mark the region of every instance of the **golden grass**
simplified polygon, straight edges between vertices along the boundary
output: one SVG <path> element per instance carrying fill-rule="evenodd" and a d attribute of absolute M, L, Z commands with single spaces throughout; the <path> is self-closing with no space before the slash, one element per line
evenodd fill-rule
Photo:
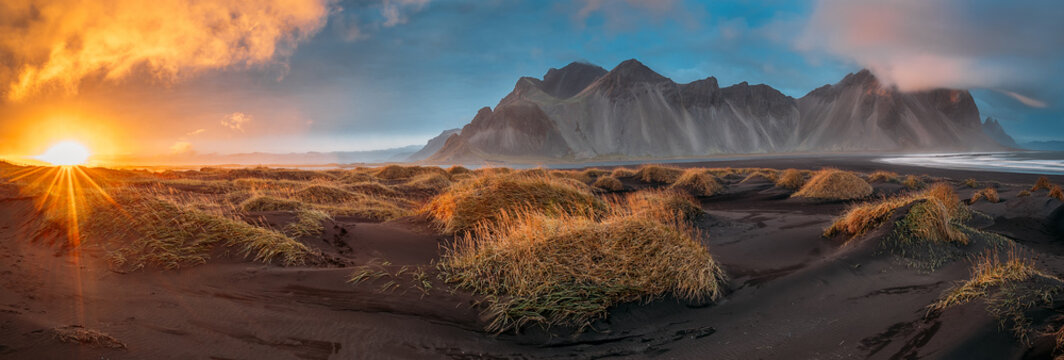
<path fill-rule="evenodd" d="M 873 189 L 869 184 L 862 179 L 851 172 L 828 168 L 816 172 L 811 179 L 798 191 L 793 194 L 792 197 L 810 198 L 820 200 L 844 200 L 857 199 L 867 197 L 872 194 Z"/>
<path fill-rule="evenodd" d="M 1028 190 L 1025 189 L 1018 192 L 1017 197 L 1027 197 L 1031 196 L 1031 192 Z"/>
<path fill-rule="evenodd" d="M 657 165 L 644 165 L 634 174 L 641 182 L 652 184 L 667 184 L 675 182 L 684 171 L 680 168 Z"/>
<path fill-rule="evenodd" d="M 868 182 L 872 183 L 883 182 L 901 182 L 898 173 L 882 170 L 878 170 L 869 175 Z"/>
<path fill-rule="evenodd" d="M 474 173 L 469 169 L 465 167 L 457 165 L 454 165 L 445 170 L 447 171 L 446 172 L 452 176 L 457 175 L 469 174 Z"/>
<path fill-rule="evenodd" d="M 902 180 L 902 185 L 906 187 L 907 189 L 912 190 L 918 190 L 923 188 L 927 185 L 918 177 L 913 175 L 907 175 L 903 181 Z"/>
<path fill-rule="evenodd" d="M 314 184 L 305 187 L 294 193 L 294 197 L 302 201 L 317 204 L 334 204 L 347 202 L 359 198 L 357 194 L 345 190 L 334 186 L 326 185 Z"/>
<path fill-rule="evenodd" d="M 969 178 L 964 180 L 963 184 L 968 187 L 971 188 L 977 188 L 978 186 L 978 182 L 973 178 Z"/>
<path fill-rule="evenodd" d="M 740 175 L 743 173 L 739 169 L 729 168 L 712 168 L 705 170 L 709 173 L 719 178 L 722 178 L 733 175 Z"/>
<path fill-rule="evenodd" d="M 1032 192 L 1043 190 L 1050 190 L 1053 185 L 1046 176 L 1040 176 L 1030 190 Z"/>
<path fill-rule="evenodd" d="M 628 168 L 618 167 L 613 170 L 610 175 L 616 178 L 620 178 L 631 177 L 635 176 L 637 172 L 635 170 Z"/>
<path fill-rule="evenodd" d="M 285 226 L 285 233 L 295 238 L 318 236 L 324 233 L 325 229 L 323 223 L 332 220 L 331 216 L 325 212 L 320 210 L 314 210 L 304 209 L 297 212 L 297 220 Z"/>
<path fill-rule="evenodd" d="M 252 197 L 241 203 L 240 208 L 248 212 L 282 211 L 295 211 L 306 207 L 303 203 L 299 201 L 259 195 Z"/>
<path fill-rule="evenodd" d="M 432 166 L 410 166 L 388 165 L 378 169 L 374 175 L 378 178 L 388 180 L 395 180 L 408 179 L 418 175 L 429 173 L 434 173 L 447 175 L 447 171 L 441 168 Z"/>
<path fill-rule="evenodd" d="M 902 244 L 923 241 L 927 241 L 939 243 L 955 243 L 967 246 L 969 239 L 966 234 L 958 230 L 954 224 L 955 214 L 950 211 L 948 205 L 932 198 L 914 202 L 907 215 L 898 222 L 896 231 L 900 232 L 898 239 Z"/>
<path fill-rule="evenodd" d="M 760 180 L 769 182 L 774 183 L 778 180 L 779 176 L 779 171 L 774 169 L 756 169 L 748 174 L 740 183 L 744 183 L 752 181 Z"/>
<path fill-rule="evenodd" d="M 615 192 L 624 190 L 625 188 L 622 182 L 616 178 L 610 175 L 606 175 L 597 178 L 591 186 L 602 190 Z"/>
<path fill-rule="evenodd" d="M 286 266 L 304 264 L 309 257 L 314 256 L 306 246 L 276 231 L 254 226 L 244 222 L 188 208 L 153 197 L 138 195 L 122 194 L 115 197 L 122 209 L 104 206 L 92 211 L 85 227 L 85 234 L 92 238 L 122 242 L 120 248 L 113 251 L 111 255 L 112 265 L 120 269 L 134 270 L 149 266 L 172 269 L 205 263 L 209 257 L 211 250 L 217 246 L 234 247 L 244 256 L 256 261 L 269 262 L 275 261 Z"/>
<path fill-rule="evenodd" d="M 981 199 L 985 199 L 992 203 L 998 203 L 1000 200 L 997 190 L 991 187 L 987 187 L 974 193 L 969 203 L 974 203 Z"/>
<path fill-rule="evenodd" d="M 450 178 L 444 173 L 431 172 L 431 173 L 418 174 L 402 185 L 402 187 L 408 190 L 420 191 L 437 192 L 444 190 L 452 185 Z"/>
<path fill-rule="evenodd" d="M 580 187 L 570 181 L 553 177 L 517 174 L 511 175 L 502 175 L 483 175 L 477 178 L 465 180 L 452 186 L 449 190 L 433 198 L 425 207 L 423 211 L 435 219 L 448 232 L 463 232 L 471 230 L 481 221 L 494 222 L 501 211 L 514 211 L 518 209 L 554 214 L 563 213 L 591 213 L 604 211 L 605 203 L 593 196 L 587 186 Z"/>
<path fill-rule="evenodd" d="M 801 170 L 793 169 L 787 169 L 782 171 L 775 183 L 777 187 L 778 187 L 790 190 L 798 190 L 805 184 L 806 180 L 807 174 Z"/>
<path fill-rule="evenodd" d="M 105 333 L 77 325 L 58 327 L 52 329 L 53 336 L 59 341 L 66 343 L 113 349 L 125 349 L 127 346 L 115 338 Z"/>
<path fill-rule="evenodd" d="M 723 186 L 719 183 L 715 177 L 707 173 L 705 169 L 697 168 L 691 168 L 686 170 L 670 185 L 670 189 L 685 191 L 690 194 L 696 196 L 713 196 L 723 190 Z"/>
<path fill-rule="evenodd" d="M 549 172 L 551 176 L 570 178 L 586 184 L 591 184 L 599 177 L 610 174 L 610 172 L 605 170 L 593 168 L 582 170 L 553 170 Z"/>
<path fill-rule="evenodd" d="M 458 239 L 453 247 L 447 251 L 440 265 L 447 282 L 486 296 L 489 304 L 486 314 L 492 321 L 486 328 L 493 332 L 516 331 L 533 324 L 544 327 L 561 326 L 582 329 L 607 316 L 608 309 L 616 304 L 657 299 L 669 295 L 688 301 L 701 302 L 718 299 L 723 293 L 724 273 L 700 241 L 701 237 L 692 227 L 676 220 L 649 217 L 644 214 L 614 212 L 601 220 L 581 215 L 545 215 L 534 211 L 516 214 L 505 213 L 488 229 L 481 229 Z"/>
<path fill-rule="evenodd" d="M 342 187 L 346 190 L 353 193 L 374 196 L 380 195 L 389 196 L 397 196 L 398 192 L 393 187 L 376 182 L 359 182 Z"/>
<path fill-rule="evenodd" d="M 704 212 L 691 195 L 683 192 L 657 189 L 647 189 L 628 194 L 621 199 L 612 199 L 610 206 L 611 211 L 621 211 L 625 213 L 638 214 L 653 218 L 677 218 L 685 220 L 692 220 Z"/>
<path fill-rule="evenodd" d="M 1037 268 L 1034 258 L 1025 252 L 1013 247 L 1003 256 L 995 250 L 985 252 L 973 259 L 970 279 L 959 283 L 944 292 L 938 301 L 929 306 L 929 311 L 939 311 L 980 298 L 985 299 L 987 311 L 998 320 L 1003 327 L 1010 326 L 1017 337 L 1026 342 L 1031 331 L 1031 320 L 1025 315 L 1031 308 L 1040 305 L 1049 307 L 1053 304 L 1053 297 L 1064 289 L 1064 281 Z"/>
<path fill-rule="evenodd" d="M 1057 185 L 1054 185 L 1050 190 L 1049 194 L 1047 195 L 1051 198 L 1054 198 L 1061 201 L 1064 201 L 1064 190 L 1062 190 L 1061 186 Z"/>
<path fill-rule="evenodd" d="M 920 193 L 901 195 L 883 199 L 875 202 L 868 202 L 851 205 L 847 211 L 833 222 L 825 231 L 824 236 L 830 237 L 840 234 L 848 234 L 852 237 L 857 237 L 881 225 L 891 217 L 897 209 L 915 201 L 928 200 L 942 205 L 948 214 L 959 216 L 959 200 L 951 187 L 944 183 L 939 183 Z"/>

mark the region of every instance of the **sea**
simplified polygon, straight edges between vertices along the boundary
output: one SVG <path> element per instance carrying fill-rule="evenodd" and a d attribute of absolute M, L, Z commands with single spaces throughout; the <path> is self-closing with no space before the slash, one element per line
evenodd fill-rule
<path fill-rule="evenodd" d="M 881 158 L 877 161 L 891 164 L 910 165 L 940 168 L 970 170 L 979 170 L 1003 172 L 1054 175 L 1064 175 L 1064 151 L 1017 151 L 1012 152 L 953 153 L 900 155 Z"/>

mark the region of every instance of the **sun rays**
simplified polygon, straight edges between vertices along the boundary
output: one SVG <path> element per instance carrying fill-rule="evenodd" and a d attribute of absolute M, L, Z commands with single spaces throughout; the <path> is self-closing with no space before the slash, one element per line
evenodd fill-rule
<path fill-rule="evenodd" d="M 120 206 L 100 184 L 104 177 L 95 169 L 74 165 L 22 168 L 3 175 L 7 182 L 21 184 L 23 195 L 34 197 L 34 208 L 40 213 L 42 218 L 53 222 L 64 230 L 62 234 L 55 234 L 66 237 L 66 245 L 76 253 L 81 244 L 80 224 L 85 215 L 97 206 L 112 206 L 121 210 Z"/>

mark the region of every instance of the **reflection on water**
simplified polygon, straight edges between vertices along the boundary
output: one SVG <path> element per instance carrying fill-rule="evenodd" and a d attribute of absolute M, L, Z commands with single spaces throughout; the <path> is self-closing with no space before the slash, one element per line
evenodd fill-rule
<path fill-rule="evenodd" d="M 1064 175 L 1064 152 L 1056 151 L 1008 152 L 974 153 L 929 154 L 909 155 L 904 155 L 879 159 L 878 161 L 894 164 L 956 169 L 996 171 L 1003 172 L 1057 175 Z"/>

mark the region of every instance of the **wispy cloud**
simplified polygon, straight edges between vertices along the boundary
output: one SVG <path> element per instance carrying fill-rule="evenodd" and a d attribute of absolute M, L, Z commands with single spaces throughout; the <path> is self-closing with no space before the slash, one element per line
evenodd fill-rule
<path fill-rule="evenodd" d="M 797 45 L 801 50 L 824 51 L 847 58 L 873 71 L 881 80 L 895 85 L 902 90 L 921 90 L 939 87 L 1012 89 L 1010 96 L 1030 106 L 1046 105 L 1026 95 L 1020 95 L 1017 89 L 1044 85 L 1046 72 L 1056 68 L 1064 45 L 1064 22 L 1059 21 L 1064 12 L 1052 2 L 1037 0 L 1010 2 L 979 0 L 967 1 L 953 0 L 900 1 L 857 0 L 819 0 Z"/>
<path fill-rule="evenodd" d="M 186 133 L 186 136 L 193 136 L 201 134 L 205 132 L 207 130 L 205 129 L 202 128 Z"/>
<path fill-rule="evenodd" d="M 667 19 L 681 22 L 690 27 L 697 26 L 697 22 L 689 9 L 685 7 L 682 1 L 674 0 L 581 0 L 577 2 L 579 8 L 572 12 L 572 18 L 581 26 L 585 25 L 592 17 L 601 16 L 606 28 L 612 31 L 618 32 L 635 31 L 640 24 L 648 21 L 653 22 L 661 22 Z"/>
<path fill-rule="evenodd" d="M 171 154 L 188 154 L 193 152 L 192 144 L 186 141 L 177 141 L 169 148 Z"/>
<path fill-rule="evenodd" d="M 245 131 L 245 126 L 251 122 L 252 122 L 252 116 L 239 112 L 235 112 L 228 115 L 221 121 L 221 125 L 231 129 L 243 132 Z"/>
<path fill-rule="evenodd" d="M 1004 90 L 996 90 L 1001 93 L 1011 97 L 1016 100 L 1028 106 L 1036 108 L 1044 108 L 1049 107 L 1047 103 L 1043 101 L 1019 94 L 1015 92 Z"/>

